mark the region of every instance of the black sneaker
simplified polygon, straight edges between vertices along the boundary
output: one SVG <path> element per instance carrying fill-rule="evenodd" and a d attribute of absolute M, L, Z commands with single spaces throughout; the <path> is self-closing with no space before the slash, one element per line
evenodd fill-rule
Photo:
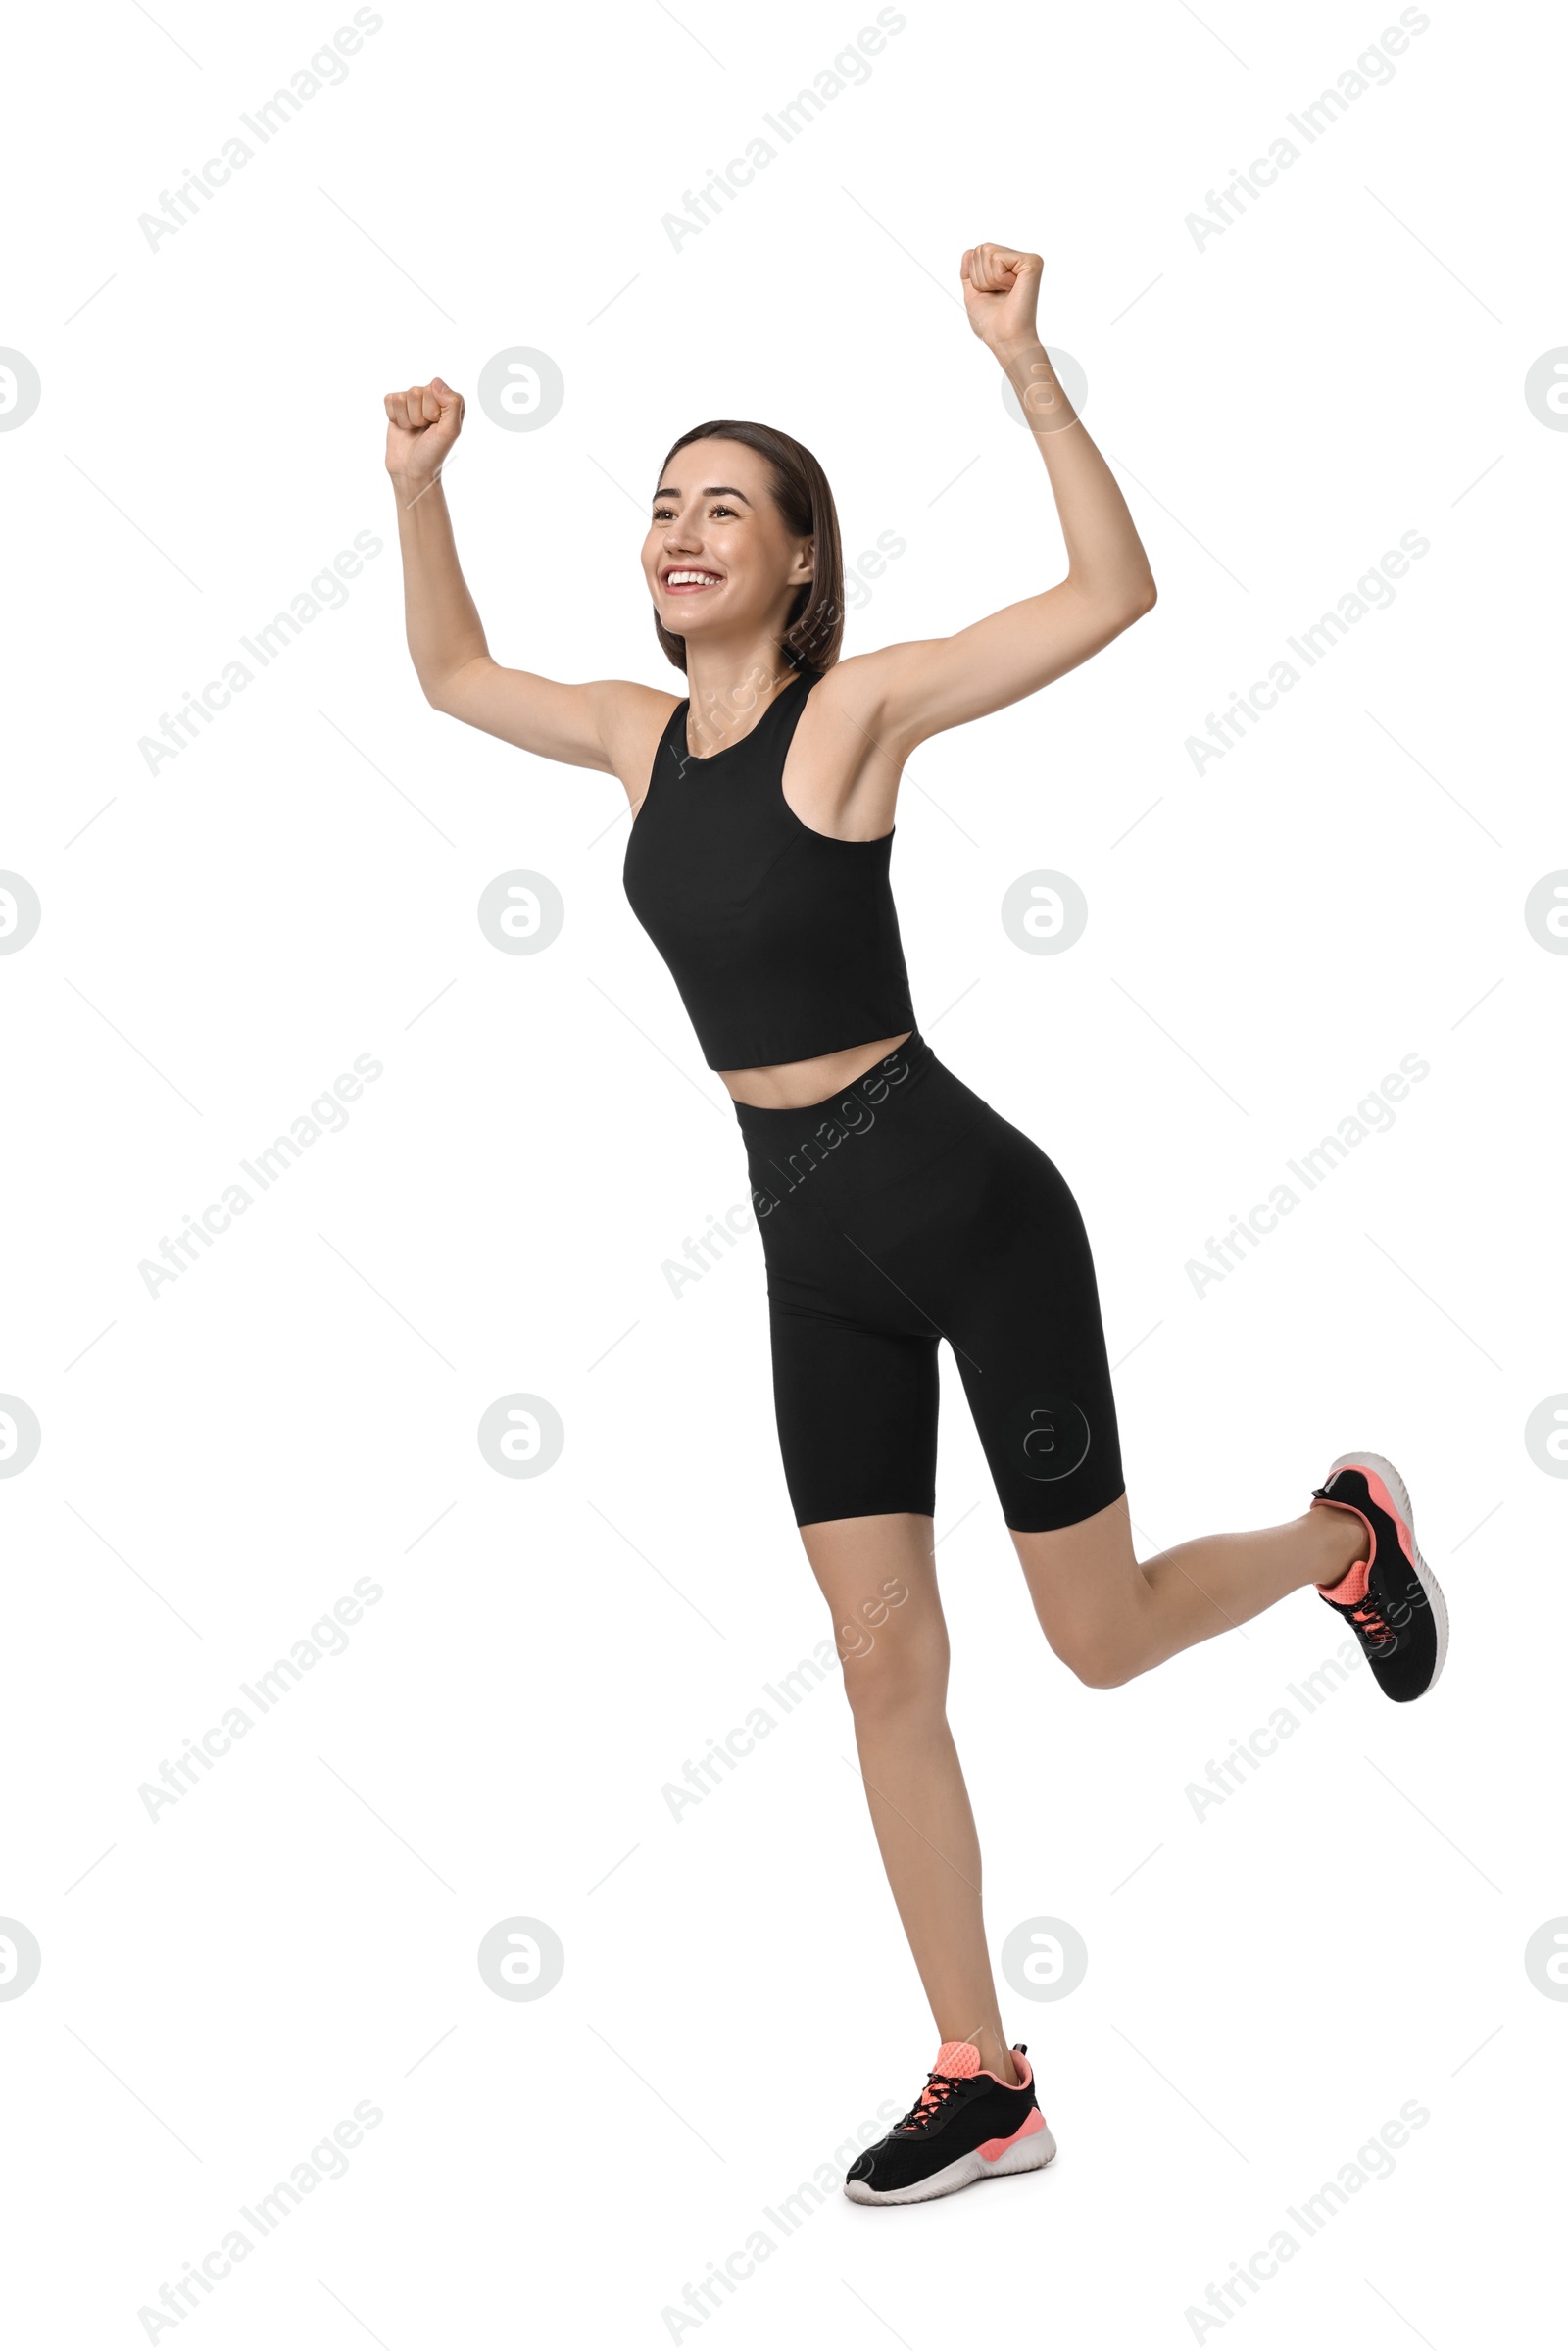
<path fill-rule="evenodd" d="M 1054 2158 L 1057 2148 L 1037 2103 L 1034 2081 L 1023 2043 L 1012 2048 L 1019 2082 L 1015 2087 L 980 2068 L 979 2050 L 970 2041 L 944 2042 L 918 2101 L 886 2137 L 860 2155 L 845 2178 L 845 2195 L 864 2204 L 904 2204 L 947 2195 L 978 2180 L 1042 2168 Z"/>
<path fill-rule="evenodd" d="M 1384 1694 L 1398 1702 L 1410 1702 L 1432 1688 L 1441 1670 L 1447 1646 L 1447 1617 L 1443 1593 L 1416 1545 L 1408 1493 L 1396 1470 L 1383 1456 L 1365 1450 L 1339 1457 L 1324 1486 L 1313 1491 L 1313 1506 L 1336 1506 L 1352 1510 L 1369 1530 L 1370 1557 L 1354 1564 L 1341 1583 L 1317 1588 L 1321 1597 L 1350 1625 Z"/>

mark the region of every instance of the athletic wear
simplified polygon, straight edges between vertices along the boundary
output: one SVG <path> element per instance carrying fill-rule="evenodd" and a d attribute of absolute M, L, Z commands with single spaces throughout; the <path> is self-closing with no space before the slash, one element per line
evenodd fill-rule
<path fill-rule="evenodd" d="M 1330 1587 L 1317 1587 L 1321 1597 L 1351 1626 L 1383 1692 L 1397 1702 L 1409 1702 L 1429 1690 L 1441 1671 L 1447 1644 L 1447 1617 L 1443 1593 L 1416 1545 L 1409 1495 L 1396 1470 L 1384 1457 L 1363 1450 L 1339 1457 L 1322 1487 L 1313 1491 L 1312 1507 L 1332 1506 L 1351 1510 L 1369 1531 L 1370 1557 L 1354 1564 L 1343 1580 Z"/>
<path fill-rule="evenodd" d="M 670 969 L 710 1068 L 720 1070 L 802 1061 L 907 1032 L 915 1025 L 890 880 L 892 832 L 870 842 L 838 840 L 808 827 L 789 807 L 781 792 L 785 758 L 807 697 L 821 674 L 806 669 L 781 690 L 749 733 L 716 753 L 698 759 L 687 749 L 688 698 L 673 710 L 656 755 L 649 788 L 630 829 L 622 879 L 630 905 Z"/>
<path fill-rule="evenodd" d="M 952 1347 L 1008 1528 L 1034 1532 L 1077 1524 L 1124 1493 L 1115 1409 L 1090 1246 L 1069 1187 L 1045 1153 L 952 1073 L 918 1032 L 850 1086 L 808 1107 L 787 1110 L 737 1103 L 767 1272 L 775 1403 L 786 1480 L 798 1524 L 896 1511 L 934 1515 L 939 1339 Z"/>
<path fill-rule="evenodd" d="M 916 1031 L 889 877 L 892 832 L 871 843 L 835 840 L 803 823 L 782 797 L 783 764 L 806 701 L 822 674 L 807 668 L 781 690 L 747 736 L 701 760 L 687 751 L 688 700 L 671 712 L 626 850 L 623 877 L 629 903 L 668 964 L 710 1068 L 731 1069 L 803 1061 L 906 1033 L 906 1044 L 844 1091 L 799 1110 L 737 1105 L 768 1273 L 775 1403 L 787 1484 L 798 1524 L 888 1512 L 934 1514 L 939 1340 L 951 1343 L 1009 1528 L 1029 1532 L 1077 1524 L 1123 1493 L 1115 1414 L 1089 1245 L 1071 1192 L 1047 1156 L 942 1065 Z"/>
<path fill-rule="evenodd" d="M 901 2123 L 849 2169 L 844 2191 L 854 2201 L 870 2204 L 910 2203 L 951 2193 L 978 2180 L 1041 2168 L 1054 2158 L 1057 2148 L 1041 2112 L 1023 2043 L 1012 2049 L 1020 2083 L 1015 2088 L 980 2069 L 979 2052 L 971 2042 L 944 2042 L 921 2096 Z"/>

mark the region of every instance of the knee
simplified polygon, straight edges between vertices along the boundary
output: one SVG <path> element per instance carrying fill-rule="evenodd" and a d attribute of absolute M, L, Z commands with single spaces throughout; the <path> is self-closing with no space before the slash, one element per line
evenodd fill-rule
<path fill-rule="evenodd" d="M 1091 1623 L 1071 1622 L 1045 1626 L 1048 1641 L 1057 1657 L 1085 1687 L 1103 1690 L 1118 1687 L 1135 1677 L 1139 1667 L 1130 1654 L 1124 1641 L 1109 1627 Z"/>
<path fill-rule="evenodd" d="M 909 1628 L 900 1627 L 898 1639 L 887 1633 L 873 1638 L 868 1645 L 843 1653 L 845 1687 L 858 1731 L 891 1729 L 944 1714 L 948 1675 L 948 1653 L 946 1641 L 908 1637 Z"/>

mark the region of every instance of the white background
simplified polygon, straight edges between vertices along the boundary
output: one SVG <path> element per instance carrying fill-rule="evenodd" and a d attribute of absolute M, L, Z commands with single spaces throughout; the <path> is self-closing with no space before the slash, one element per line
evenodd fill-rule
<path fill-rule="evenodd" d="M 678 251 L 661 220 L 873 20 L 847 5 L 404 10 L 186 225 L 152 249 L 138 222 L 347 21 L 300 0 L 260 11 L 105 4 L 14 26 L 7 344 L 40 370 L 38 413 L 0 442 L 10 523 L 3 615 L 14 685 L 1 861 L 40 894 L 39 933 L 0 966 L 10 1134 L 1 1385 L 41 1422 L 38 1458 L 1 1486 L 8 1831 L 0 1908 L 39 1939 L 39 1980 L 0 2011 L 17 2340 L 102 2347 L 150 2339 L 139 2316 L 363 2100 L 382 2123 L 161 2342 L 417 2346 L 531 2342 L 941 2345 L 1005 2330 L 1062 2343 L 1458 2346 L 1523 2335 L 1560 2209 L 1562 2005 L 1526 1978 L 1526 1938 L 1564 1911 L 1559 1736 L 1564 1485 L 1526 1452 L 1526 1416 L 1568 1386 L 1559 1247 L 1563 959 L 1526 930 L 1526 893 L 1563 865 L 1557 551 L 1568 442 L 1526 406 L 1526 369 L 1561 344 L 1560 26 L 1542 12 L 1433 5 L 1428 29 L 1241 219 L 1200 248 L 1185 220 L 1398 19 L 1395 8 L 920 6 L 853 86 Z M 1048 2174 L 902 2213 L 821 2200 L 788 2236 L 764 2218 L 885 2103 L 914 2096 L 935 2042 L 865 1821 L 837 1674 L 678 1822 L 661 1792 L 826 1633 L 777 1466 L 757 1235 L 676 1297 L 662 1265 L 747 1193 L 736 1122 L 620 890 L 620 788 L 459 729 L 423 705 L 404 651 L 381 394 L 527 345 L 556 359 L 567 396 L 546 429 L 503 432 L 473 403 L 447 490 L 496 657 L 556 675 L 679 682 L 656 647 L 636 554 L 657 464 L 704 416 L 760 416 L 803 438 L 834 481 L 851 559 L 890 531 L 907 543 L 850 624 L 847 651 L 952 629 L 1060 575 L 1048 484 L 956 293 L 961 249 L 989 237 L 1044 253 L 1043 330 L 1088 371 L 1087 423 L 1118 468 L 1161 588 L 1155 613 L 1047 696 L 929 745 L 907 773 L 894 864 L 918 1017 L 944 1060 L 1050 1151 L 1076 1191 L 1093 1242 L 1143 1547 L 1295 1516 L 1338 1450 L 1371 1444 L 1400 1465 L 1454 1621 L 1450 1664 L 1429 1702 L 1394 1710 L 1359 1674 L 1201 1820 L 1187 1792 L 1341 1638 L 1310 1593 L 1110 1694 L 1078 1687 L 1038 1635 L 948 1355 L 938 1519 L 957 1733 L 982 1831 L 993 1949 L 1020 1920 L 1066 1919 L 1089 1947 L 1084 1984 L 1058 2004 L 1003 1995 L 1062 2151 Z M 1185 1268 L 1407 1053 L 1431 1075 L 1251 1256 L 1200 1298 Z M 1246 740 L 1199 775 L 1184 745 L 1409 530 L 1431 551 Z M 137 1269 L 363 1053 L 383 1065 L 351 1113 L 156 1299 Z M 363 530 L 384 541 L 350 591 L 156 775 L 137 746 Z M 365 1576 L 382 1590 L 350 1638 L 156 1821 L 137 1792 Z M 1431 2120 L 1222 2327 L 1187 2316 L 1408 2100 Z M 1073 876 L 1091 918 L 1066 955 L 1021 954 L 999 921 L 1006 887 L 1039 868 Z M 552 878 L 567 918 L 545 954 L 498 954 L 474 912 L 485 884 L 517 867 Z M 546 1476 L 501 1478 L 475 1444 L 483 1409 L 519 1391 L 556 1406 L 566 1443 Z M 475 1965 L 480 1935 L 514 1915 L 549 1923 L 566 1967 L 544 1999 L 498 1999 Z M 697 2324 L 681 2295 L 761 2228 L 773 2252 Z"/>

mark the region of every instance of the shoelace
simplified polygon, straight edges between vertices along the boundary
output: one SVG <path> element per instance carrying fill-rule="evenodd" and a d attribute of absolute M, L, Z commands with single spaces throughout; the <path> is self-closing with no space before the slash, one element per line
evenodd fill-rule
<path fill-rule="evenodd" d="M 919 2097 L 904 2119 L 895 2128 L 901 2131 L 924 2128 L 951 2096 L 965 2087 L 965 2078 L 947 2077 L 933 2072 Z"/>
<path fill-rule="evenodd" d="M 1351 1620 L 1362 1634 L 1380 1648 L 1397 1646 L 1397 1635 L 1389 1624 L 1377 1604 L 1369 1597 L 1351 1612 Z"/>

